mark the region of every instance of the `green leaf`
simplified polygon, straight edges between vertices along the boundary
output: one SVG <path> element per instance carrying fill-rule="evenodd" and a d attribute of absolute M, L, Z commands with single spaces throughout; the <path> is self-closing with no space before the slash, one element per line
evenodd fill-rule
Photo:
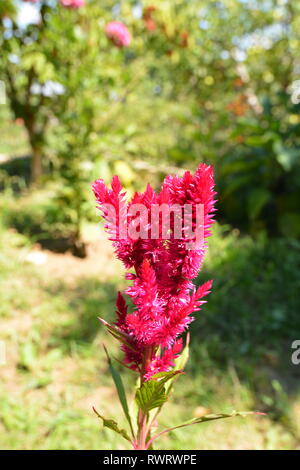
<path fill-rule="evenodd" d="M 280 230 L 282 234 L 288 237 L 292 237 L 297 238 L 300 236 L 300 214 L 295 212 L 286 212 L 279 216 L 279 224 Z"/>
<path fill-rule="evenodd" d="M 189 358 L 189 349 L 190 335 L 188 332 L 186 338 L 186 343 L 184 348 L 181 353 L 175 360 L 175 366 L 174 370 L 184 370 L 184 369 Z"/>
<path fill-rule="evenodd" d="M 123 344 L 134 351 L 136 350 L 132 347 L 132 346 L 128 340 L 130 340 L 130 336 L 120 330 L 117 326 L 113 325 L 112 325 L 105 320 L 100 317 L 98 317 L 102 324 L 106 327 L 108 332 L 116 339 Z"/>
<path fill-rule="evenodd" d="M 248 199 L 248 210 L 249 218 L 253 220 L 255 220 L 258 216 L 263 208 L 270 199 L 271 195 L 271 193 L 267 190 L 263 188 L 253 188 L 250 193 Z"/>
<path fill-rule="evenodd" d="M 188 358 L 188 349 L 189 337 L 187 337 L 187 342 L 181 356 L 181 360 L 175 361 L 175 367 L 172 371 L 166 372 L 161 372 L 153 375 L 152 379 L 146 382 L 137 390 L 136 395 L 136 401 L 138 405 L 144 412 L 148 412 L 155 408 L 161 408 L 162 406 L 167 400 L 172 387 L 172 384 L 176 376 L 178 376 L 184 372 L 178 367 L 181 365 L 184 367 L 186 362 Z M 168 381 L 172 381 L 166 392 L 165 386 L 164 386 Z"/>
<path fill-rule="evenodd" d="M 181 370 L 171 370 L 173 371 L 164 372 L 160 372 L 152 376 L 152 379 L 155 379 L 159 381 L 159 383 L 165 383 L 173 378 L 177 375 L 183 373 L 183 371 Z"/>
<path fill-rule="evenodd" d="M 134 436 L 134 433 L 131 418 L 129 412 L 125 390 L 122 380 L 121 376 L 117 370 L 115 369 L 113 365 L 110 357 L 107 350 L 104 345 L 105 353 L 106 353 L 110 371 L 116 387 L 120 402 L 124 412 L 126 418 L 129 424 L 132 435 Z"/>
<path fill-rule="evenodd" d="M 251 180 L 251 176 L 248 174 L 244 174 L 246 175 L 236 175 L 235 178 L 228 182 L 226 188 L 224 188 L 223 194 L 223 198 L 227 197 L 241 187 L 248 185 Z"/>
<path fill-rule="evenodd" d="M 248 415 L 254 414 L 254 412 L 240 412 L 234 411 L 230 413 L 216 414 L 211 414 L 205 415 L 201 417 L 193 419 L 187 422 L 177 426 L 171 429 L 175 429 L 188 426 L 195 424 L 201 424 L 199 423 L 215 420 L 233 417 L 238 416 L 242 417 L 246 417 Z"/>
<path fill-rule="evenodd" d="M 243 417 L 245 417 L 249 415 L 259 414 L 264 415 L 264 413 L 250 412 L 240 412 L 234 411 L 230 413 L 216 414 L 211 414 L 205 415 L 201 417 L 193 419 L 185 423 L 164 430 L 159 433 L 151 439 L 148 443 L 148 447 L 152 445 L 153 441 L 162 435 L 171 431 L 184 427 L 190 426 L 195 424 L 199 424 L 205 422 L 221 419 L 234 417 L 238 416 Z"/>
<path fill-rule="evenodd" d="M 103 422 L 104 427 L 106 427 L 121 435 L 123 437 L 128 441 L 131 442 L 131 440 L 127 433 L 124 429 L 120 429 L 118 426 L 117 422 L 111 419 L 107 419 L 105 418 L 97 412 L 95 408 L 93 406 L 93 410 L 95 413 Z"/>
<path fill-rule="evenodd" d="M 276 157 L 278 162 L 286 172 L 290 171 L 296 162 L 297 162 L 299 154 L 297 150 L 293 152 L 293 150 L 289 151 L 284 149 L 279 153 L 278 153 Z"/>
<path fill-rule="evenodd" d="M 99 321 L 107 328 L 108 332 L 118 340 L 123 343 L 132 348 L 133 349 L 128 342 L 129 337 L 130 336 L 120 330 L 117 326 L 113 325 L 112 325 L 105 320 L 100 317 L 98 317 Z"/>
<path fill-rule="evenodd" d="M 167 396 L 165 392 L 164 380 L 158 381 L 151 379 L 143 384 L 136 392 L 136 401 L 139 407 L 146 413 L 155 408 L 161 407 L 165 402 L 167 400 Z"/>

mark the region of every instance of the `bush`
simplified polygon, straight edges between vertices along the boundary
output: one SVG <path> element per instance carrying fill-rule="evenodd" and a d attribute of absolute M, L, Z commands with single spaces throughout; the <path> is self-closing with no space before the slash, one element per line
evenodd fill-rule
<path fill-rule="evenodd" d="M 58 252 L 63 252 L 73 247 L 73 242 L 75 234 L 75 230 L 71 214 L 67 211 L 61 210 L 59 204 L 55 203 L 54 196 L 50 191 L 37 191 L 20 197 L 14 197 L 7 195 L 1 199 L 0 206 L 1 218 L 3 225 L 10 227 L 27 236 L 34 242 L 38 242 L 43 246 Z"/>
<path fill-rule="evenodd" d="M 225 227 L 218 227 L 210 242 L 205 268 L 198 280 L 199 284 L 208 279 L 214 279 L 213 291 L 197 320 L 193 325 L 195 338 L 196 334 L 204 348 L 212 360 L 225 367 L 230 360 L 236 360 L 241 369 L 250 363 L 255 366 L 264 360 L 265 356 L 274 354 L 274 361 L 290 363 L 291 344 L 300 330 L 300 299 L 298 294 L 300 287 L 299 273 L 300 259 L 300 242 L 290 239 L 277 239 L 271 241 L 262 235 L 256 239 L 238 236 L 238 230 L 230 231 Z"/>

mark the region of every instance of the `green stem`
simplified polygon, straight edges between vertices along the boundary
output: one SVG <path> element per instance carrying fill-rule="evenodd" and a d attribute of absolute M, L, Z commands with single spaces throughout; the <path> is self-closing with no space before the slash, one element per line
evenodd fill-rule
<path fill-rule="evenodd" d="M 138 450 L 146 450 L 146 441 L 150 438 L 148 428 L 147 426 L 148 422 L 149 414 L 144 412 L 142 409 L 139 409 L 138 414 L 138 424 L 137 447 Z M 144 353 L 140 377 L 140 381 L 141 385 L 145 382 L 144 376 L 146 372 L 148 364 L 151 360 L 152 354 L 152 347 L 150 347 L 145 349 Z"/>

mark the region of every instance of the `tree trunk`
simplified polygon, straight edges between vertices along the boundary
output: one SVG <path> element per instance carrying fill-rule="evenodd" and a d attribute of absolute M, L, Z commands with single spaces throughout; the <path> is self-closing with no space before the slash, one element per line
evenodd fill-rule
<path fill-rule="evenodd" d="M 38 146 L 32 145 L 32 149 L 31 170 L 31 184 L 37 184 L 40 182 L 42 174 L 42 154 L 41 150 Z"/>
<path fill-rule="evenodd" d="M 43 147 L 40 135 L 36 132 L 34 119 L 34 115 L 30 113 L 28 119 L 24 119 L 24 123 L 27 130 L 32 155 L 31 158 L 31 165 L 30 182 L 33 186 L 40 182 L 43 171 L 42 164 L 42 151 Z"/>

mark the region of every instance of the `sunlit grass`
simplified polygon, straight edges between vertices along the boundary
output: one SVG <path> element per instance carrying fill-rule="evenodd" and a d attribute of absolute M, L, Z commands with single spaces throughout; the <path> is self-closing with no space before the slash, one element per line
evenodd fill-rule
<path fill-rule="evenodd" d="M 1 130 L 0 151 L 0 155 L 2 159 L 0 157 L 0 162 L 10 155 L 14 157 L 27 155 L 30 153 L 29 149 L 29 145 L 25 129 L 21 121 L 14 122 L 12 116 L 7 106 L 1 105 L 0 108 L 0 124 Z"/>
<path fill-rule="evenodd" d="M 92 411 L 93 405 L 106 416 L 116 419 L 125 425 L 108 370 L 102 346 L 103 341 L 113 354 L 119 356 L 118 348 L 113 339 L 107 337 L 96 318 L 100 313 L 107 318 L 113 318 L 116 289 L 124 287 L 121 270 L 118 266 L 112 271 L 108 269 L 110 254 L 107 244 L 103 244 L 104 255 L 92 262 L 100 263 L 98 273 L 89 274 L 84 270 L 81 275 L 69 278 L 50 270 L 50 265 L 36 266 L 26 261 L 26 254 L 30 248 L 30 240 L 15 232 L 1 229 L 0 284 L 1 307 L 0 312 L 1 339 L 6 342 L 7 364 L 1 367 L 0 404 L 0 447 L 6 449 L 125 449 L 129 446 L 108 430 L 104 430 Z M 231 338 L 224 337 L 224 327 L 213 318 L 218 307 L 222 308 L 220 288 L 226 294 L 235 281 L 222 278 L 217 285 L 193 330 L 192 351 L 186 374 L 179 379 L 177 390 L 161 415 L 160 427 L 169 426 L 208 412 L 262 409 L 269 414 L 265 417 L 237 418 L 176 431 L 157 442 L 157 448 L 181 449 L 286 449 L 299 447 L 299 405 L 300 397 L 293 371 L 289 374 L 282 370 L 278 359 L 273 365 L 265 355 L 258 360 L 256 356 L 247 358 L 233 354 L 230 362 Z M 232 265 L 230 269 L 234 277 L 234 267 L 241 266 L 241 260 L 235 261 L 233 253 L 240 245 L 247 252 L 246 242 L 231 234 L 224 238 L 220 233 L 214 236 L 211 243 L 212 248 L 203 272 L 203 278 L 224 276 L 225 269 L 220 267 L 228 258 Z M 133 389 L 136 376 L 124 368 L 123 373 L 124 381 Z M 224 350 L 224 360 L 211 349 L 218 337 Z M 246 322 L 245 306 L 241 309 L 242 317 L 235 322 Z M 212 255 L 222 253 L 220 262 Z M 234 298 L 231 307 L 237 309 Z M 59 255 L 62 264 L 65 255 Z"/>

